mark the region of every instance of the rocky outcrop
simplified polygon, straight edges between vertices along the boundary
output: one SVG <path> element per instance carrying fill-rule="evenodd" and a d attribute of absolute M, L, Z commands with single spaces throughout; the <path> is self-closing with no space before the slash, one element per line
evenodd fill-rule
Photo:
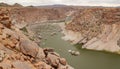
<path fill-rule="evenodd" d="M 66 16 L 66 12 L 70 10 L 71 9 L 63 8 L 58 8 L 60 9 L 56 8 L 44 8 L 30 7 L 25 7 L 23 8 L 15 8 L 10 11 L 11 16 L 13 23 L 18 23 L 16 22 L 21 23 L 36 23 L 45 22 L 51 20 L 61 20 L 65 18 Z"/>
<path fill-rule="evenodd" d="M 68 65 L 65 59 L 60 57 L 59 55 L 58 57 L 54 51 L 49 51 L 49 49 L 43 49 L 38 46 L 35 42 L 30 40 L 27 36 L 24 35 L 22 31 L 18 30 L 20 29 L 16 27 L 12 23 L 9 17 L 9 10 L 8 10 L 4 8 L 0 8 L 0 69 L 74 69 Z"/>
<path fill-rule="evenodd" d="M 119 43 L 120 39 L 120 8 L 87 8 L 89 9 L 85 9 L 81 11 L 81 10 L 74 14 L 77 14 L 74 17 L 74 18 L 71 23 L 62 26 L 64 35 L 66 36 L 62 37 L 66 40 L 70 41 L 75 44 L 79 43 L 82 44 L 83 44 L 82 47 L 83 48 L 94 50 L 99 50 L 99 51 L 103 50 L 111 52 L 118 53 L 120 54 L 120 47 Z"/>

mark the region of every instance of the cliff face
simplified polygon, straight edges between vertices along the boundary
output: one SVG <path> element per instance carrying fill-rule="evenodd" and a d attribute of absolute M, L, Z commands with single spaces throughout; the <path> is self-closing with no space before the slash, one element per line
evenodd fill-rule
<path fill-rule="evenodd" d="M 45 22 L 49 20 L 61 20 L 65 18 L 66 17 L 66 13 L 72 9 L 71 7 L 58 8 L 54 8 L 50 7 L 51 8 L 47 7 L 25 7 L 21 8 L 15 8 L 10 11 L 11 16 L 12 20 L 15 24 L 16 22 L 23 23 L 36 23 Z"/>
<path fill-rule="evenodd" d="M 63 38 L 66 40 L 68 40 L 75 44 L 77 43 L 81 43 L 83 44 L 82 48 L 90 49 L 95 50 L 103 50 L 107 51 L 120 53 L 120 8 L 88 8 L 90 9 L 85 9 L 81 11 L 78 11 L 74 17 L 74 18 L 71 23 L 65 25 L 64 29 L 63 27 L 63 32 L 65 35 Z"/>
<path fill-rule="evenodd" d="M 28 37 L 23 34 L 23 32 L 13 25 L 11 21 L 9 16 L 10 14 L 9 15 L 9 10 L 4 8 L 0 8 L 0 69 L 74 69 L 70 67 L 67 63 L 65 59 L 60 57 L 59 55 L 55 53 L 53 49 L 46 49 L 48 48 L 43 49 L 38 46 L 34 41 L 31 41 Z"/>

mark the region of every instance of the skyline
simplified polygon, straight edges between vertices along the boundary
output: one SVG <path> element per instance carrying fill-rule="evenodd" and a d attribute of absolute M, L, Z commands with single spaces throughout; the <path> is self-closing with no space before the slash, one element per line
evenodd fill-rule
<path fill-rule="evenodd" d="M 46 0 L 48 1 L 44 0 L 45 1 L 39 0 L 22 0 L 24 1 L 18 0 L 0 0 L 0 4 L 2 2 L 7 3 L 11 5 L 15 3 L 18 3 L 25 6 L 33 5 L 34 6 L 47 5 L 61 4 L 68 5 L 82 6 L 114 6 L 112 7 L 116 6 L 120 6 L 120 0 L 74 0 L 76 1 L 70 0 Z"/>

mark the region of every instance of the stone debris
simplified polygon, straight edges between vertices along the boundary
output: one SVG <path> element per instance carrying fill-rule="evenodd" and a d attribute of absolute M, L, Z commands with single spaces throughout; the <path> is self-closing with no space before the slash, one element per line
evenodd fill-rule
<path fill-rule="evenodd" d="M 76 51 L 68 50 L 68 51 L 71 55 L 78 56 L 80 55 L 80 52 Z"/>
<path fill-rule="evenodd" d="M 42 39 L 42 36 L 39 35 L 38 38 L 41 39 Z"/>
<path fill-rule="evenodd" d="M 51 33 L 51 37 L 52 36 L 56 35 L 56 32 L 52 32 L 54 33 Z"/>
<path fill-rule="evenodd" d="M 57 53 L 55 53 L 53 49 L 47 49 L 49 48 L 44 49 L 40 48 L 35 42 L 30 40 L 27 36 L 23 34 L 23 32 L 13 25 L 12 26 L 8 13 L 10 11 L 6 9 L 8 8 L 0 8 L 0 69 L 72 69 L 67 63 L 65 59 L 60 57 Z M 3 11 L 7 11 L 6 13 Z"/>

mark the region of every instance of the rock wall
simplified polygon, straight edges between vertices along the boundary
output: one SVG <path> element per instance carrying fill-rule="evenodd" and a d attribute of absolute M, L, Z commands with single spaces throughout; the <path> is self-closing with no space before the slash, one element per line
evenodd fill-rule
<path fill-rule="evenodd" d="M 27 36 L 24 35 L 22 31 L 19 30 L 19 28 L 15 27 L 13 23 L 11 22 L 11 18 L 9 17 L 10 13 L 9 15 L 9 10 L 5 8 L 0 8 L 0 69 L 74 69 L 68 65 L 65 59 L 60 57 L 59 55 L 55 53 L 53 49 L 46 49 L 48 48 L 43 49 L 38 46 L 35 42 L 30 40 Z"/>
<path fill-rule="evenodd" d="M 74 8 L 68 7 L 61 8 L 57 8 L 49 7 L 51 8 L 47 7 L 49 8 L 45 7 L 23 7 L 21 8 L 13 8 L 10 12 L 12 20 L 15 24 L 17 22 L 21 23 L 25 23 L 23 22 L 28 23 L 37 23 L 44 22 L 50 20 L 61 20 L 65 18 L 67 14 L 66 13 L 72 9 Z"/>
<path fill-rule="evenodd" d="M 74 44 L 81 43 L 83 44 L 82 48 L 84 48 L 94 50 L 99 50 L 99 51 L 103 50 L 111 52 L 118 53 L 120 54 L 120 43 L 119 45 L 120 37 L 120 8 L 88 8 L 81 11 L 77 11 L 79 12 L 75 13 L 74 18 L 71 23 L 69 23 L 64 26 L 62 26 L 64 35 L 66 36 L 62 37 L 66 40 L 70 41 Z"/>

